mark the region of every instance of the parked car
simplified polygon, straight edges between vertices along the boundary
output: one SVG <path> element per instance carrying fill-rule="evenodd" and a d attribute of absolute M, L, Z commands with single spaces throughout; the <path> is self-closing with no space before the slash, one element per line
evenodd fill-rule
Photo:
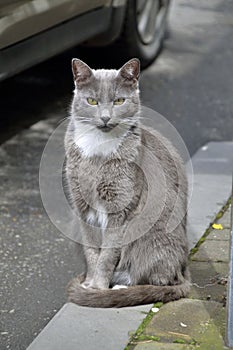
<path fill-rule="evenodd" d="M 141 61 L 143 67 L 152 62 L 160 50 L 164 36 L 167 16 L 170 0 L 1 0 L 0 5 L 0 80 L 4 79 L 77 45 L 85 43 L 85 47 L 110 47 L 109 54 L 113 59 L 119 57 L 123 60 L 137 56 Z"/>

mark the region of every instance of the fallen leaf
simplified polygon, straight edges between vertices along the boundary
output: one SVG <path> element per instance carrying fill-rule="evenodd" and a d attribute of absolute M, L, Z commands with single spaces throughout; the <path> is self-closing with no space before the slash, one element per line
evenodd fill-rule
<path fill-rule="evenodd" d="M 212 226 L 212 228 L 216 229 L 217 230 L 223 230 L 223 226 L 221 224 L 217 224 L 215 222 Z"/>
<path fill-rule="evenodd" d="M 159 308 L 155 307 L 154 306 L 151 310 L 152 312 L 157 313 L 159 310 Z"/>
<path fill-rule="evenodd" d="M 187 326 L 187 325 L 181 322 L 180 321 L 180 326 L 186 328 Z"/>

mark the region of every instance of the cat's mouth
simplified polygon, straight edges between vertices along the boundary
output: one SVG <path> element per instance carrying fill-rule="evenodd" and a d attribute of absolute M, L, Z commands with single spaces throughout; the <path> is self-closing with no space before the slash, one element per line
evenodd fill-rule
<path fill-rule="evenodd" d="M 97 128 L 104 132 L 109 132 L 117 126 L 119 124 L 108 124 L 106 125 L 97 125 Z"/>

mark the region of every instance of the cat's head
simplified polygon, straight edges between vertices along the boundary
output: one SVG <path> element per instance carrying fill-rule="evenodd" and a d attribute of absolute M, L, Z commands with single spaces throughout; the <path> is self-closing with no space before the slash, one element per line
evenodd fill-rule
<path fill-rule="evenodd" d="M 94 128 L 99 130 L 104 133 L 111 133 L 118 129 L 126 130 L 136 123 L 139 115 L 140 105 L 138 83 L 140 68 L 140 63 L 138 59 L 132 59 L 124 64 L 122 68 L 118 70 L 92 69 L 82 61 L 76 58 L 72 60 L 72 68 L 75 85 L 74 97 L 72 107 L 72 117 L 76 120 L 85 125 L 89 125 Z"/>

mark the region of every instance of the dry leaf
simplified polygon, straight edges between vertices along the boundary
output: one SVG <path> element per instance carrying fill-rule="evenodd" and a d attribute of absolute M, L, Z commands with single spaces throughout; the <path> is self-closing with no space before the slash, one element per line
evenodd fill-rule
<path fill-rule="evenodd" d="M 217 230 L 223 230 L 223 226 L 221 224 L 217 224 L 215 222 L 212 226 L 212 228 L 216 229 Z"/>
<path fill-rule="evenodd" d="M 155 307 L 154 306 L 151 310 L 152 312 L 157 313 L 159 310 L 159 308 Z"/>
<path fill-rule="evenodd" d="M 181 322 L 180 321 L 180 326 L 186 328 L 187 326 L 187 325 Z"/>

